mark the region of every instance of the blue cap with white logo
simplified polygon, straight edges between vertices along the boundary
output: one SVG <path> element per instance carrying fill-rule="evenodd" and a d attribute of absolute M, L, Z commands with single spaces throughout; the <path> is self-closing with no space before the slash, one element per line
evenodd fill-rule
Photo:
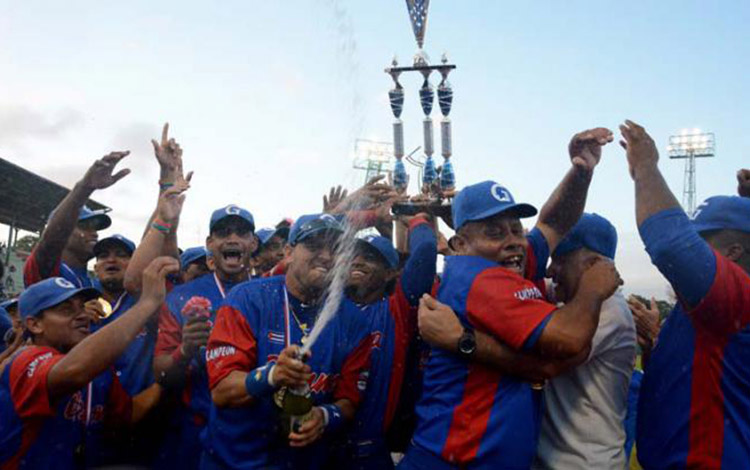
<path fill-rule="evenodd" d="M 108 237 L 102 239 L 97 242 L 94 247 L 93 252 L 97 258 L 105 248 L 109 246 L 119 246 L 125 248 L 125 249 L 131 257 L 136 248 L 135 243 L 123 236 L 119 234 L 115 234 Z"/>
<path fill-rule="evenodd" d="M 368 235 L 358 239 L 358 241 L 366 246 L 376 250 L 390 268 L 396 268 L 399 264 L 399 257 L 398 253 L 393 246 L 392 241 L 382 236 L 372 235 Z"/>
<path fill-rule="evenodd" d="M 326 232 L 343 233 L 343 227 L 339 221 L 332 215 L 324 213 L 319 213 L 315 214 L 310 214 L 299 217 L 292 226 L 290 230 L 288 240 L 289 244 L 293 246 L 303 240 L 319 233 Z"/>
<path fill-rule="evenodd" d="M 251 231 L 255 231 L 255 225 L 253 216 L 249 211 L 232 204 L 228 205 L 228 206 L 215 210 L 212 214 L 210 221 L 209 231 L 212 232 L 216 224 L 222 220 L 229 217 L 238 217 L 248 223 L 251 227 Z"/>
<path fill-rule="evenodd" d="M 693 226 L 698 233 L 702 232 L 716 230 L 735 230 L 750 233 L 750 198 L 735 196 L 715 196 L 707 199 L 697 207 L 692 219 Z"/>
<path fill-rule="evenodd" d="M 486 181 L 472 185 L 467 186 L 460 191 L 453 201 L 452 214 L 455 230 L 457 230 L 467 223 L 480 220 L 503 213 L 507 213 L 519 218 L 531 217 L 537 214 L 537 209 L 527 203 L 516 203 L 510 192 L 499 184 L 493 181 Z"/>
<path fill-rule="evenodd" d="M 61 277 L 52 277 L 44 280 L 30 286 L 22 293 L 19 299 L 19 311 L 22 318 L 25 318 L 38 315 L 45 310 L 55 306 L 77 295 L 83 295 L 88 300 L 99 297 L 100 293 L 96 289 L 88 287 L 78 288 L 71 282 Z"/>
<path fill-rule="evenodd" d="M 180 255 L 180 259 L 181 269 L 184 270 L 192 263 L 201 259 L 207 257 L 208 251 L 203 245 L 198 247 L 192 247 L 187 249 Z"/>
<path fill-rule="evenodd" d="M 596 214 L 584 213 L 576 224 L 568 233 L 555 249 L 554 256 L 562 256 L 582 248 L 586 248 L 614 260 L 616 252 L 618 237 L 615 227 L 606 219 Z"/>

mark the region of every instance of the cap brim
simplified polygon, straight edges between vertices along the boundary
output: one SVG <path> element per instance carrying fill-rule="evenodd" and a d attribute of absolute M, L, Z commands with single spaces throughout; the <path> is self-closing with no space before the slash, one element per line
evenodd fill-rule
<path fill-rule="evenodd" d="M 114 238 L 105 238 L 105 239 L 98 241 L 93 248 L 93 252 L 96 257 L 98 257 L 100 252 L 108 245 L 115 245 L 123 247 L 132 257 L 133 251 L 129 245 L 121 240 Z"/>
<path fill-rule="evenodd" d="M 538 212 L 536 208 L 529 204 L 523 203 L 517 203 L 500 208 L 498 207 L 494 207 L 487 210 L 470 219 L 464 221 L 464 225 L 469 222 L 476 222 L 482 220 L 501 214 L 505 214 L 521 218 L 526 218 L 535 216 Z"/>
<path fill-rule="evenodd" d="M 216 225 L 229 218 L 236 218 L 249 225 L 253 234 L 255 231 L 255 225 L 251 222 L 245 218 L 237 214 L 228 214 L 210 223 L 209 230 L 212 234 Z"/>
<path fill-rule="evenodd" d="M 381 261 L 389 268 L 395 267 L 377 247 L 362 239 L 357 239 L 356 244 L 371 252 L 376 253 Z"/>
<path fill-rule="evenodd" d="M 112 222 L 110 217 L 103 213 L 99 213 L 80 218 L 79 217 L 78 222 L 93 220 L 96 222 L 96 227 L 95 225 L 96 230 L 103 230 L 111 226 Z"/>
<path fill-rule="evenodd" d="M 290 227 L 281 227 L 276 229 L 271 238 L 274 236 L 279 236 L 283 238 L 284 240 L 288 240 L 288 238 L 290 231 Z"/>
<path fill-rule="evenodd" d="M 87 301 L 98 297 L 102 294 L 97 289 L 90 287 L 85 287 L 73 290 L 66 290 L 55 297 L 51 299 L 36 312 L 32 315 L 38 315 L 42 312 L 48 309 L 58 305 L 73 297 L 80 295 L 84 296 Z"/>
<path fill-rule="evenodd" d="M 343 235 L 343 230 L 339 228 L 329 227 L 321 227 L 312 230 L 298 237 L 294 244 L 297 244 L 305 240 L 318 235 L 328 232 L 337 236 Z"/>

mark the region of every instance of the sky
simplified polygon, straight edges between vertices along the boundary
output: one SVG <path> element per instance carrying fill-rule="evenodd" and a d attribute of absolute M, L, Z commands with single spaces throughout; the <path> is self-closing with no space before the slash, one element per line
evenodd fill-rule
<path fill-rule="evenodd" d="M 338 183 L 353 189 L 363 182 L 364 174 L 352 168 L 355 138 L 390 141 L 392 117 L 386 96 L 393 82 L 383 71 L 395 54 L 403 65 L 411 61 L 416 49 L 404 1 L 321 0 L 196 2 L 192 1 L 0 1 L 0 156 L 66 186 L 72 187 L 94 160 L 115 149 L 133 152 L 121 165 L 133 173 L 112 188 L 95 193 L 93 198 L 113 208 L 114 225 L 108 232 L 138 238 L 156 201 L 158 169 L 150 143 L 166 120 L 183 148 L 185 167 L 196 172 L 186 201 L 179 234 L 181 246 L 200 245 L 207 234 L 210 211 L 233 202 L 252 210 L 259 227 L 273 225 L 283 217 L 319 211 L 323 193 Z M 716 158 L 698 160 L 698 199 L 735 192 L 735 170 L 749 166 L 750 135 L 748 131 L 750 52 L 750 3 L 724 1 L 532 2 L 432 0 L 424 49 L 436 63 L 444 51 L 458 68 L 449 76 L 453 89 L 453 161 L 459 187 L 491 178 L 508 187 L 517 199 L 541 206 L 570 166 L 566 145 L 575 132 L 600 125 L 614 130 L 627 117 L 644 125 L 663 151 L 660 165 L 671 188 L 681 199 L 684 162 L 666 158 L 667 137 L 683 128 L 699 128 L 716 134 Z M 622 149 L 614 143 L 606 147 L 590 190 L 587 210 L 607 217 L 618 229 L 620 240 L 617 261 L 628 291 L 664 297 L 668 287 L 648 261 L 635 226 L 633 188 Z M 421 111 L 416 94 L 422 79 L 404 76 L 406 148 L 421 146 Z"/>

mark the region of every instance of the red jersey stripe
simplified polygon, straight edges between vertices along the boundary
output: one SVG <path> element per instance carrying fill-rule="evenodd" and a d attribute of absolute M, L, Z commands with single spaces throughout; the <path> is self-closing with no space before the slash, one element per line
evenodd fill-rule
<path fill-rule="evenodd" d="M 462 401 L 455 407 L 447 437 L 442 453 L 442 457 L 449 462 L 468 463 L 476 457 L 483 436 L 487 428 L 498 388 L 500 379 L 499 373 L 477 364 L 469 364 L 467 379 L 465 383 Z"/>

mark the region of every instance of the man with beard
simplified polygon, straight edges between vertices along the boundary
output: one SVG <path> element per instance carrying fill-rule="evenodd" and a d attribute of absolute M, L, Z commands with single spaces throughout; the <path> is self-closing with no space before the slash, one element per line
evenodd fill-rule
<path fill-rule="evenodd" d="M 367 236 L 358 240 L 357 253 L 351 268 L 347 292 L 349 297 L 360 306 L 362 312 L 373 324 L 378 340 L 372 354 L 372 363 L 365 397 L 356 414 L 354 423 L 348 428 L 341 447 L 336 453 L 335 468 L 373 470 L 393 468 L 386 437 L 400 401 L 409 350 L 416 337 L 416 308 L 422 295 L 429 292 L 435 280 L 437 255 L 437 242 L 435 233 L 426 215 L 420 214 L 412 219 L 408 227 L 409 257 L 399 277 L 399 255 L 389 239 L 379 236 Z"/>
<path fill-rule="evenodd" d="M 289 231 L 289 227 L 283 226 L 275 229 L 267 228 L 259 229 L 256 233 L 259 240 L 259 245 L 257 250 L 253 255 L 251 261 L 253 268 L 255 277 L 261 277 L 272 271 L 275 266 L 284 259 L 284 250 L 288 237 Z"/>
<path fill-rule="evenodd" d="M 154 360 L 154 369 L 157 376 L 176 377 L 187 371 L 188 382 L 182 394 L 183 405 L 176 415 L 175 429 L 168 434 L 164 450 L 158 459 L 166 465 L 182 468 L 196 468 L 200 459 L 201 446 L 199 436 L 206 423 L 209 413 L 211 399 L 209 393 L 205 359 L 205 348 L 219 308 L 230 290 L 236 285 L 248 279 L 250 254 L 255 250 L 257 241 L 254 235 L 254 219 L 250 212 L 235 205 L 230 205 L 212 212 L 206 246 L 215 263 L 214 271 L 174 288 L 167 297 L 166 304 L 159 319 L 159 331 Z"/>
<path fill-rule="evenodd" d="M 55 276 L 63 277 L 78 287 L 93 287 L 87 271 L 87 263 L 93 256 L 93 248 L 98 239 L 97 232 L 111 226 L 111 219 L 102 211 L 93 211 L 84 205 L 95 190 L 108 188 L 127 175 L 131 170 L 125 169 L 113 174 L 115 167 L 129 152 L 113 152 L 94 162 L 83 177 L 66 196 L 52 213 L 48 223 L 38 243 L 24 265 L 24 286 L 29 286 L 44 279 Z"/>
<path fill-rule="evenodd" d="M 529 468 L 535 455 L 541 416 L 541 393 L 529 385 L 473 360 L 477 350 L 475 330 L 493 336 L 517 351 L 534 351 L 543 356 L 566 359 L 583 354 L 596 330 L 601 303 L 613 293 L 621 282 L 613 264 L 599 260 L 586 271 L 577 295 L 565 306 L 559 309 L 543 300 L 543 294 L 535 283 L 543 279 L 548 256 L 581 216 L 594 169 L 601 156 L 601 147 L 612 140 L 612 132 L 599 127 L 573 136 L 569 148 L 572 167 L 542 209 L 536 227 L 526 235 L 520 219 L 536 215 L 537 210 L 528 204 L 516 203 L 507 189 L 491 180 L 465 187 L 453 201 L 453 216 L 456 232 L 450 243 L 457 255 L 447 258 L 438 296 L 440 301 L 449 305 L 460 318 L 464 332 L 451 352 L 433 347 L 425 367 L 422 395 L 417 405 L 418 424 L 409 449 L 399 466 L 401 470 L 432 468 Z"/>
<path fill-rule="evenodd" d="M 86 468 L 96 463 L 101 450 L 100 437 L 105 425 L 136 422 L 158 402 L 160 390 L 131 399 L 123 389 L 114 371 L 108 369 L 124 351 L 150 318 L 158 311 L 165 295 L 165 276 L 178 270 L 178 262 L 168 258 L 159 258 L 150 264 L 144 273 L 144 288 L 140 300 L 116 321 L 89 335 L 91 318 L 84 308 L 84 302 L 99 295 L 94 288 L 78 288 L 64 278 L 54 277 L 32 285 L 20 296 L 19 307 L 30 343 L 0 366 L 0 458 L 1 468 L 56 468 L 61 469 Z"/>
<path fill-rule="evenodd" d="M 638 405 L 636 443 L 639 462 L 647 469 L 679 468 L 726 469 L 747 468 L 750 455 L 750 296 L 750 199 L 737 196 L 711 196 L 690 215 L 686 214 L 669 188 L 658 167 L 659 154 L 655 143 L 642 126 L 630 121 L 620 126 L 631 176 L 634 180 L 636 217 L 640 235 L 652 262 L 667 279 L 677 295 L 678 303 L 663 324 L 644 372 Z"/>
<path fill-rule="evenodd" d="M 203 435 L 204 449 L 201 465 L 203 469 L 235 468 L 256 469 L 321 469 L 328 454 L 330 438 L 354 417 L 366 382 L 372 345 L 369 323 L 354 304 L 344 299 L 311 348 L 309 356 L 301 357 L 298 344 L 305 344 L 319 316 L 322 297 L 329 282 L 329 275 L 334 263 L 334 248 L 343 229 L 335 218 L 327 214 L 311 214 L 299 218 L 291 229 L 286 253 L 288 261 L 287 275 L 253 280 L 234 289 L 220 311 L 206 352 L 213 402 L 209 426 Z M 314 406 L 303 423 L 284 434 L 283 418 L 275 401 L 282 401 L 300 388 L 308 389 Z"/>

